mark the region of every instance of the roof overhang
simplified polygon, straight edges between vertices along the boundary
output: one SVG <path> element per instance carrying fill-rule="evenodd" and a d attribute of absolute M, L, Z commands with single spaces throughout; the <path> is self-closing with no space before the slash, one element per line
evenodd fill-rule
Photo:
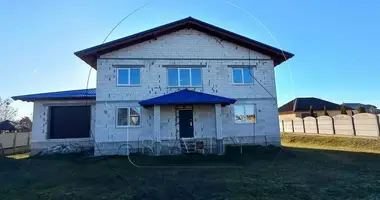
<path fill-rule="evenodd" d="M 215 95 L 204 93 L 186 89 L 178 91 L 153 98 L 141 101 L 139 103 L 141 106 L 148 107 L 156 105 L 187 105 L 208 104 L 220 104 L 223 106 L 236 103 L 236 99 L 233 99 Z"/>
<path fill-rule="evenodd" d="M 231 42 L 244 47 L 268 56 L 274 61 L 275 66 L 294 56 L 294 54 L 279 49 L 251 39 L 229 31 L 218 27 L 190 17 L 170 23 L 151 29 L 125 37 L 76 52 L 74 54 L 80 58 L 96 70 L 96 62 L 99 56 L 111 52 L 153 39 L 157 39 L 159 37 L 185 28 L 194 29 L 219 38 L 225 41 Z"/>
<path fill-rule="evenodd" d="M 61 100 L 95 100 L 96 98 L 96 91 L 97 90 L 94 88 L 89 89 L 74 90 L 64 91 L 54 92 L 23 95 L 10 97 L 14 100 L 20 100 L 29 102 L 40 101 Z"/>

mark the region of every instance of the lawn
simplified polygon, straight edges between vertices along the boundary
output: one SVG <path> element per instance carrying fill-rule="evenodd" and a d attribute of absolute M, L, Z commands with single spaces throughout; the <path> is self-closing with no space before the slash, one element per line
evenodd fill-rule
<path fill-rule="evenodd" d="M 380 142 L 379 138 L 363 138 L 356 136 L 335 136 L 337 135 L 331 136 L 326 136 L 314 134 L 302 134 L 286 133 L 281 134 L 281 140 L 283 146 L 289 147 L 308 148 L 317 149 L 334 150 L 338 150 L 356 152 L 380 153 Z"/>
<path fill-rule="evenodd" d="M 166 157 L 146 157 L 140 156 L 130 157 L 134 164 L 129 161 L 128 157 L 92 158 L 77 155 L 49 156 L 20 159 L 0 158 L 0 199 L 137 199 L 281 199 L 380 199 L 380 155 L 374 154 L 291 148 L 287 147 L 282 149 L 271 147 L 267 148 L 251 147 L 243 149 L 244 155 L 235 154 L 236 149 L 230 150 L 227 156 L 188 156 Z"/>

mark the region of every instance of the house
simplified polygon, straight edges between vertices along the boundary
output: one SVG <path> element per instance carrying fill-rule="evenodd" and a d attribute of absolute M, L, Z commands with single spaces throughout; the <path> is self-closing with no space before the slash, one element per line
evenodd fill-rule
<path fill-rule="evenodd" d="M 0 122 L 0 133 L 9 132 L 13 132 L 17 130 L 16 127 L 16 123 L 9 120 L 5 120 L 5 121 Z"/>
<path fill-rule="evenodd" d="M 310 106 L 312 107 L 314 115 L 314 117 L 323 116 L 325 107 L 328 114 L 331 117 L 336 115 L 341 114 L 341 105 L 321 99 L 313 97 L 302 97 L 300 98 L 296 98 L 286 103 L 280 107 L 278 108 L 279 116 L 280 120 L 287 119 L 292 119 L 298 117 L 303 118 L 309 116 L 310 116 Z M 346 107 L 347 115 L 353 116 L 352 108 L 345 106 Z"/>
<path fill-rule="evenodd" d="M 343 103 L 347 106 L 353 109 L 355 114 L 356 113 L 357 113 L 359 109 L 360 106 L 363 106 L 366 112 L 369 113 L 374 113 L 374 114 L 378 113 L 378 110 L 376 106 L 368 104 L 352 103 Z"/>
<path fill-rule="evenodd" d="M 157 154 L 173 154 L 197 150 L 208 153 L 214 153 L 218 147 L 233 143 L 280 145 L 280 136 L 277 104 L 276 93 L 274 67 L 294 56 L 292 54 L 223 29 L 190 17 L 74 53 L 97 72 L 97 88 L 17 96 L 12 99 L 34 102 L 34 108 L 32 138 L 32 150 L 36 151 L 60 144 L 73 144 L 85 147 L 93 147 L 96 155 L 113 155 L 145 150 Z"/>

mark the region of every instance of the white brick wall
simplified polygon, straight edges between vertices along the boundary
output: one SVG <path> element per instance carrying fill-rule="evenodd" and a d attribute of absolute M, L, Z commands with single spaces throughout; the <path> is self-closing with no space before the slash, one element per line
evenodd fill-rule
<path fill-rule="evenodd" d="M 175 139 L 179 138 L 176 136 L 176 124 L 175 111 L 175 107 L 173 106 L 161 106 L 161 110 L 160 127 L 161 140 L 168 140 Z"/>
<path fill-rule="evenodd" d="M 133 102 L 129 101 L 123 102 L 110 102 L 106 103 L 102 102 L 96 102 L 96 122 L 95 137 L 95 141 L 104 142 L 111 142 L 132 141 L 136 141 L 140 139 L 147 140 L 154 139 L 153 128 L 154 125 L 153 120 L 153 108 L 145 109 L 141 109 L 141 127 L 134 127 L 124 128 L 116 127 L 116 117 L 117 107 L 128 107 L 139 106 L 138 102 L 134 101 Z"/>
<path fill-rule="evenodd" d="M 182 29 L 182 30 L 157 38 L 157 40 L 151 40 L 126 48 L 106 54 L 101 56 L 101 58 L 112 58 L 116 57 L 123 58 L 174 58 L 229 58 L 233 59 L 244 58 L 249 58 L 248 54 L 249 50 L 231 43 L 223 41 L 222 40 L 193 29 Z M 251 51 L 251 58 L 270 58 L 267 56 L 257 52 Z"/>
<path fill-rule="evenodd" d="M 103 55 L 98 59 L 97 66 L 96 142 L 126 141 L 126 131 L 130 140 L 136 140 L 140 137 L 153 138 L 153 108 L 142 109 L 142 123 L 140 128 L 125 128 L 119 129 L 115 127 L 116 113 L 116 106 L 133 105 L 138 105 L 138 101 L 158 96 L 180 90 L 176 88 L 168 88 L 167 81 L 167 69 L 164 65 L 205 65 L 202 69 L 202 87 L 193 89 L 206 93 L 238 99 L 238 103 L 248 102 L 256 104 L 257 114 L 257 124 L 234 124 L 233 105 L 222 108 L 222 117 L 223 121 L 222 136 L 253 136 L 258 135 L 263 136 L 270 135 L 274 137 L 279 137 L 277 102 L 256 82 L 252 85 L 242 85 L 238 86 L 232 84 L 232 68 L 228 65 L 255 65 L 253 72 L 254 76 L 272 95 L 276 96 L 275 82 L 273 61 L 269 57 L 242 47 L 205 34 L 195 30 L 184 29 L 174 33 L 167 35 L 126 48 Z M 215 118 L 215 111 L 213 106 L 205 106 L 195 106 L 194 115 L 194 131 L 195 137 L 216 137 Z M 141 86 L 131 87 L 116 87 L 116 69 L 114 65 L 142 65 L 141 72 Z M 161 110 L 160 126 L 161 140 L 176 137 L 175 117 L 174 106 L 163 106 Z M 261 59 L 250 61 L 246 59 Z"/>
<path fill-rule="evenodd" d="M 31 139 L 32 151 L 37 152 L 42 149 L 50 147 L 61 144 L 70 144 L 77 143 L 82 144 L 85 146 L 91 145 L 90 141 L 94 139 L 90 138 L 84 138 L 62 139 L 48 139 L 48 128 L 49 106 L 60 105 L 83 105 L 87 104 L 91 105 L 91 119 L 92 117 L 91 126 L 91 132 L 93 133 L 95 129 L 95 121 L 96 117 L 95 106 L 94 101 L 39 101 L 35 102 L 34 101 L 33 119 L 32 134 Z"/>
<path fill-rule="evenodd" d="M 235 123 L 234 114 L 234 105 L 227 106 L 222 108 L 223 123 L 223 137 L 229 137 L 234 136 L 238 137 L 243 136 L 279 136 L 279 123 L 277 109 L 277 105 L 274 99 L 265 100 L 257 99 L 249 99 L 245 100 L 238 100 L 235 104 L 256 104 L 257 123 L 237 124 Z"/>
<path fill-rule="evenodd" d="M 193 111 L 194 137 L 197 138 L 216 138 L 216 129 L 215 114 L 214 105 L 194 105 Z"/>

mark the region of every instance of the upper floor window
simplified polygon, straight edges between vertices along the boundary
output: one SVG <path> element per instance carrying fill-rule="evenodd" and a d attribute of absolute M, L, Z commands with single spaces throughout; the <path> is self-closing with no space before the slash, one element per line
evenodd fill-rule
<path fill-rule="evenodd" d="M 120 86 L 129 86 L 140 85 L 140 68 L 118 68 L 117 71 L 117 85 Z"/>
<path fill-rule="evenodd" d="M 168 71 L 168 86 L 171 87 L 201 87 L 202 83 L 202 79 L 201 70 L 200 68 L 169 68 Z"/>
<path fill-rule="evenodd" d="M 140 126 L 141 111 L 140 107 L 120 107 L 118 108 L 117 109 L 117 127 L 136 127 Z"/>
<path fill-rule="evenodd" d="M 253 104 L 236 104 L 235 106 L 234 104 L 235 122 L 236 123 L 255 123 L 256 121 L 255 105 Z"/>
<path fill-rule="evenodd" d="M 251 68 L 233 68 L 233 84 L 252 84 L 253 82 L 253 73 Z"/>

